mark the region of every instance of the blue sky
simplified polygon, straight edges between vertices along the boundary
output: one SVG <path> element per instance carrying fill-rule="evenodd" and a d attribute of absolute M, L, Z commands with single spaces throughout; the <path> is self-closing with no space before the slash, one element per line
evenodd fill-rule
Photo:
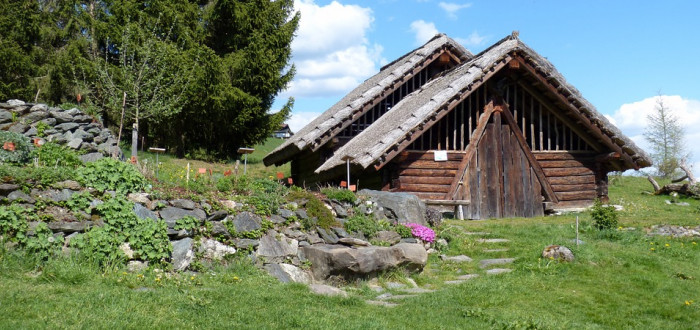
<path fill-rule="evenodd" d="M 380 67 L 417 47 L 438 32 L 445 33 L 476 54 L 515 30 L 520 31 L 520 39 L 551 62 L 591 102 L 643 148 L 645 144 L 642 134 L 647 114 L 653 110 L 658 92 L 663 93 L 664 101 L 685 124 L 693 163 L 700 157 L 700 135 L 700 106 L 700 20 L 696 18 L 700 8 L 700 1 L 469 1 L 406 0 L 350 1 L 295 0 L 295 7 L 302 15 L 300 27 L 293 45 L 293 61 L 298 69 L 295 80 L 279 99 L 294 96 L 296 101 L 289 123 L 295 132 L 332 105 L 363 80 L 378 72 Z M 694 168 L 696 173 L 700 167 L 699 161 Z"/>

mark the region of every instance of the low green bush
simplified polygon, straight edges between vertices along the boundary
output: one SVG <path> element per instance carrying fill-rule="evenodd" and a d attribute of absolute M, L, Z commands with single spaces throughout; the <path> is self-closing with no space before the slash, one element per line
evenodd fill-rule
<path fill-rule="evenodd" d="M 110 158 L 103 158 L 95 162 L 89 163 L 77 170 L 77 180 L 87 187 L 95 188 L 100 191 L 112 190 L 122 194 L 141 191 L 147 186 L 148 182 L 138 170 L 133 165 Z"/>
<path fill-rule="evenodd" d="M 76 167 L 83 164 L 77 153 L 69 148 L 57 144 L 52 142 L 48 142 L 40 147 L 34 149 L 31 153 L 31 158 L 37 158 L 40 165 L 47 166 L 54 166 L 58 165 L 63 166 Z"/>
<path fill-rule="evenodd" d="M 7 131 L 0 131 L 0 146 L 4 146 L 6 142 L 14 144 L 14 150 L 9 150 L 4 148 L 0 148 L 0 162 L 4 163 L 19 164 L 26 163 L 30 158 L 30 154 L 33 148 L 33 146 L 29 138 L 21 134 Z"/>
<path fill-rule="evenodd" d="M 413 237 L 411 228 L 408 227 L 402 224 L 396 224 L 393 229 L 396 232 L 403 238 L 411 238 Z"/>
<path fill-rule="evenodd" d="M 339 188 L 330 187 L 321 189 L 321 193 L 330 199 L 342 202 L 354 203 L 356 200 L 356 196 L 353 191 L 347 189 L 343 189 Z"/>
<path fill-rule="evenodd" d="M 128 243 L 135 254 L 135 257 L 153 263 L 164 263 L 170 256 L 172 248 L 167 235 L 167 227 L 164 221 L 160 220 L 156 222 L 150 219 L 142 219 L 136 216 L 133 210 L 134 204 L 123 197 L 119 196 L 108 200 L 97 206 L 97 210 L 102 217 L 104 223 L 103 227 L 93 227 L 85 233 L 71 240 L 71 246 L 77 247 L 86 258 L 104 266 L 125 262 L 125 256 L 119 247 L 124 243 Z"/>
<path fill-rule="evenodd" d="M 593 220 L 593 224 L 597 229 L 602 230 L 613 229 L 617 227 L 618 223 L 618 214 L 613 206 L 603 206 L 602 202 L 598 199 L 596 199 L 592 208 L 591 209 L 591 217 Z"/>
<path fill-rule="evenodd" d="M 34 229 L 34 236 L 28 238 L 26 244 L 26 250 L 41 261 L 45 261 L 54 256 L 60 251 L 64 240 L 62 236 L 54 237 L 53 233 L 46 223 L 40 222 Z"/>
<path fill-rule="evenodd" d="M 347 231 L 356 233 L 359 232 L 363 233 L 365 237 L 369 238 L 375 235 L 380 229 L 378 224 L 375 220 L 370 217 L 366 215 L 360 214 L 356 214 L 351 217 L 345 221 L 344 226 Z"/>
<path fill-rule="evenodd" d="M 0 236 L 2 236 L 5 241 L 12 241 L 22 243 L 26 242 L 28 228 L 29 228 L 27 219 L 27 211 L 25 208 L 15 205 L 8 206 L 0 206 Z"/>

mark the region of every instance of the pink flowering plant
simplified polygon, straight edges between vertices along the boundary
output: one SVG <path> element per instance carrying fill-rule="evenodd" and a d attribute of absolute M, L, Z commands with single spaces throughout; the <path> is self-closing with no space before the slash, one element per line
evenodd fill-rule
<path fill-rule="evenodd" d="M 425 226 L 415 223 L 407 223 L 403 226 L 409 227 L 413 236 L 425 242 L 432 243 L 435 239 L 435 232 L 431 229 Z"/>

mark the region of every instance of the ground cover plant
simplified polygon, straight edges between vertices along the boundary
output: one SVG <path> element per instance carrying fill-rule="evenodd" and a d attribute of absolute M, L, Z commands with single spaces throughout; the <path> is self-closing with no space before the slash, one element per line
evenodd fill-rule
<path fill-rule="evenodd" d="M 622 205 L 616 227 L 599 229 L 592 212 L 553 217 L 466 221 L 446 220 L 432 235 L 424 228 L 415 233 L 408 227 L 358 218 L 346 220 L 358 230 L 370 232 L 391 227 L 408 229 L 402 236 L 417 235 L 425 240 L 448 240 L 438 253 L 450 256 L 465 254 L 475 259 L 516 257 L 512 273 L 489 277 L 477 262 L 459 263 L 441 260 L 433 253 L 424 272 L 410 277 L 421 286 L 435 291 L 400 301 L 397 307 L 374 306 L 365 302 L 378 296 L 366 280 L 345 283 L 349 298 L 312 295 L 306 286 L 298 284 L 285 285 L 255 267 L 243 251 L 218 265 L 200 267 L 198 273 L 170 273 L 157 263 L 168 255 L 163 224 L 134 222 L 127 212 L 132 206 L 120 198 L 108 199 L 97 210 L 106 217 L 107 227 L 74 244 L 91 244 L 94 254 L 54 256 L 46 255 L 57 244 L 43 227 L 37 227 L 37 238 L 30 242 L 15 233 L 28 231 L 22 224 L 23 209 L 15 205 L 0 207 L 0 215 L 12 216 L 16 221 L 4 222 L 0 234 L 17 238 L 0 248 L 0 327 L 45 328 L 82 327 L 139 328 L 146 324 L 164 328 L 221 327 L 252 328 L 323 328 L 374 329 L 419 327 L 429 329 L 502 328 L 697 328 L 700 324 L 700 239 L 648 236 L 644 228 L 659 224 L 697 226 L 700 222 L 700 200 L 681 198 L 688 206 L 666 203 L 667 197 L 644 194 L 652 189 L 644 178 L 620 177 L 610 181 L 611 203 Z M 318 200 L 318 195 L 295 188 L 284 194 L 278 192 L 272 178 L 234 180 L 225 193 L 232 195 L 247 192 L 240 198 L 261 197 L 252 210 L 264 214 L 278 203 Z M 153 266 L 142 272 L 130 273 L 109 259 L 120 257 L 114 247 L 128 241 L 136 252 L 152 256 Z M 571 264 L 540 258 L 542 249 L 551 243 L 569 246 L 577 257 Z M 378 283 L 409 282 L 409 276 L 399 271 L 381 275 Z M 462 274 L 479 274 L 477 278 L 456 285 L 444 283 Z M 140 227 L 135 237 L 119 236 L 119 227 Z M 490 245 L 480 242 L 480 238 L 508 238 L 510 242 Z M 77 195 L 69 204 L 79 210 L 86 207 L 82 197 Z M 178 228 L 193 228 L 197 223 L 188 218 L 177 223 Z M 585 243 L 574 245 L 576 216 L 580 221 L 579 238 Z M 26 250 L 8 248 L 14 244 L 26 244 Z M 486 253 L 486 248 L 508 250 Z M 94 262 L 104 252 L 104 262 Z M 328 210 L 321 205 L 316 211 Z M 399 292 L 386 286 L 388 292 Z"/>

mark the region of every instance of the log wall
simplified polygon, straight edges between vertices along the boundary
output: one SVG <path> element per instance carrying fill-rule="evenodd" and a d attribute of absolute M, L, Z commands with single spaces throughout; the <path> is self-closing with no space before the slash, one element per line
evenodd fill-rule
<path fill-rule="evenodd" d="M 444 199 L 450 187 L 450 185 L 455 178 L 457 170 L 465 152 L 448 152 L 448 161 L 434 161 L 434 152 L 430 151 L 421 152 L 415 151 L 403 153 L 394 160 L 391 186 L 390 190 L 396 191 L 413 193 L 422 199 L 437 200 Z"/>
<path fill-rule="evenodd" d="M 581 207 L 591 205 L 597 195 L 595 154 L 589 153 L 553 152 L 533 152 L 550 184 L 560 202 L 554 208 Z"/>

